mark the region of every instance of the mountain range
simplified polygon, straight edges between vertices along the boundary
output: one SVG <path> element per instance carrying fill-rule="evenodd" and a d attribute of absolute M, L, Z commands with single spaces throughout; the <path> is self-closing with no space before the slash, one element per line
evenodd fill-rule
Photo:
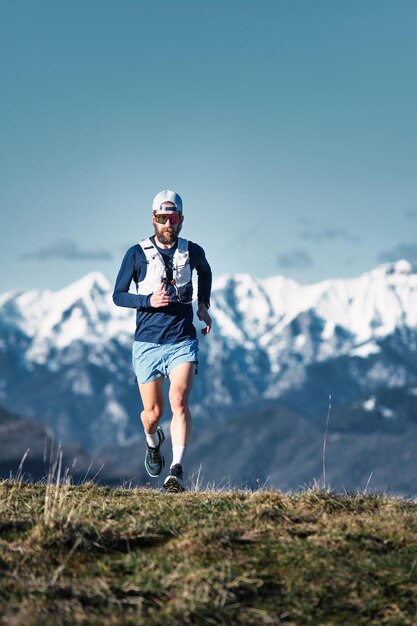
<path fill-rule="evenodd" d="M 213 320 L 213 333 L 200 339 L 200 364 L 191 401 L 195 424 L 195 443 L 189 452 L 195 466 L 203 451 L 217 450 L 216 439 L 219 433 L 228 455 L 233 442 L 242 448 L 237 460 L 222 471 L 231 481 L 248 480 L 255 462 L 251 455 L 243 455 L 243 447 L 251 450 L 251 436 L 265 448 L 267 441 L 276 441 L 259 479 L 280 482 L 280 474 L 273 471 L 279 448 L 295 436 L 293 460 L 283 484 L 292 487 L 315 473 L 296 451 L 304 438 L 311 442 L 317 432 L 317 447 L 323 438 L 323 426 L 331 398 L 331 416 L 355 437 L 382 436 L 381 424 L 402 424 L 390 436 L 409 438 L 414 431 L 414 391 L 417 387 L 417 271 L 407 260 L 384 264 L 356 278 L 327 280 L 307 286 L 280 275 L 262 280 L 246 274 L 221 276 L 214 281 L 211 312 Z M 96 455 L 106 454 L 127 471 L 133 471 L 127 459 L 133 449 L 142 455 L 143 437 L 139 423 L 140 403 L 130 359 L 136 311 L 116 307 L 112 301 L 112 284 L 102 273 L 94 272 L 58 291 L 14 291 L 0 295 L 0 403 L 6 410 L 45 423 L 63 444 L 76 444 Z M 393 389 L 399 392 L 405 418 L 399 415 L 393 403 L 383 404 L 384 392 L 391 398 Z M 222 478 L 207 466 L 206 478 L 216 480 Z M 321 460 L 317 450 L 314 454 L 317 475 Z M 383 421 L 372 418 L 381 413 Z"/>
<path fill-rule="evenodd" d="M 51 428 L 35 419 L 28 419 L 22 418 L 0 408 L 0 478 L 5 479 L 13 478 L 17 480 L 48 481 L 64 478 L 69 478 L 76 483 L 92 480 L 109 484 L 119 484 L 117 467 L 113 467 L 108 458 L 101 458 L 95 454 L 94 458 L 78 444 L 70 444 L 62 445 L 56 442 Z"/>

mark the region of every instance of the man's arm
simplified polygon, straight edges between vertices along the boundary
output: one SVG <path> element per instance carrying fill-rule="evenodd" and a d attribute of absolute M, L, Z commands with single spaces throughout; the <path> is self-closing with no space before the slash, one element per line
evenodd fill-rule
<path fill-rule="evenodd" d="M 206 324 L 206 327 L 201 330 L 202 334 L 205 335 L 211 331 L 212 321 L 208 311 L 210 304 L 210 300 L 212 281 L 212 273 L 211 268 L 206 258 L 204 250 L 196 244 L 191 244 L 190 253 L 190 257 L 193 250 L 194 262 L 194 266 L 198 275 L 198 291 L 197 295 L 198 303 L 197 317 Z"/>
<path fill-rule="evenodd" d="M 204 322 L 207 326 L 201 330 L 202 335 L 206 335 L 211 331 L 212 323 L 211 316 L 209 315 L 207 305 L 202 302 L 201 301 L 198 305 L 197 316 L 199 320 Z"/>
<path fill-rule="evenodd" d="M 138 309 L 141 308 L 148 308 L 150 305 L 150 296 L 129 293 L 129 289 L 132 281 L 139 282 L 144 276 L 146 272 L 146 260 L 144 255 L 139 246 L 132 246 L 126 253 L 121 265 L 116 281 L 115 288 L 113 294 L 113 302 L 118 306 Z"/>
<path fill-rule="evenodd" d="M 197 272 L 198 277 L 197 288 L 197 295 L 198 303 L 204 303 L 208 309 L 210 305 L 210 299 L 212 283 L 212 273 L 211 268 L 206 258 L 203 248 L 194 243 L 190 242 L 190 259 Z"/>

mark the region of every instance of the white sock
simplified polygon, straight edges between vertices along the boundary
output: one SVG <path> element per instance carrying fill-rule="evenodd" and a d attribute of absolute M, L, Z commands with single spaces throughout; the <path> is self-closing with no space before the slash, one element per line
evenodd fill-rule
<path fill-rule="evenodd" d="M 174 446 L 172 447 L 173 453 L 173 459 L 170 467 L 171 467 L 176 464 L 182 464 L 182 460 L 185 452 L 185 446 Z"/>
<path fill-rule="evenodd" d="M 159 437 L 157 431 L 153 434 L 147 433 L 145 430 L 146 440 L 149 446 L 155 448 L 159 445 Z"/>

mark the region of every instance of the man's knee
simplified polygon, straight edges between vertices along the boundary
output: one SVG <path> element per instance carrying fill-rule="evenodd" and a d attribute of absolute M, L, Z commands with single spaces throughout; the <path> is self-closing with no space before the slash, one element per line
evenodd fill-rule
<path fill-rule="evenodd" d="M 181 389 L 175 388 L 177 389 L 171 389 L 169 395 L 170 403 L 172 409 L 180 410 L 184 410 L 188 408 L 189 396 L 189 391 L 186 389 Z"/>
<path fill-rule="evenodd" d="M 163 407 L 159 405 L 154 405 L 150 408 L 146 409 L 144 409 L 143 414 L 146 418 L 149 424 L 149 425 L 153 425 L 158 424 L 159 421 L 162 416 L 163 412 Z"/>

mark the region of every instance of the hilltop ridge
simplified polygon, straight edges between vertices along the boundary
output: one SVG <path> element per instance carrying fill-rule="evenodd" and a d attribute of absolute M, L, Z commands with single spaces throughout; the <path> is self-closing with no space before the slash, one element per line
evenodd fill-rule
<path fill-rule="evenodd" d="M 1 623 L 22 626 L 29 624 L 115 626 L 209 624 L 285 626 L 352 624 L 366 626 L 372 624 L 414 626 L 417 609 L 417 557 L 416 502 L 371 493 L 336 495 L 325 489 L 316 488 L 294 494 L 271 491 L 198 491 L 173 496 L 146 489 L 105 489 L 90 483 L 76 488 L 68 484 L 31 485 L 10 481 L 0 482 L 0 557 L 3 575 L 0 579 Z"/>

